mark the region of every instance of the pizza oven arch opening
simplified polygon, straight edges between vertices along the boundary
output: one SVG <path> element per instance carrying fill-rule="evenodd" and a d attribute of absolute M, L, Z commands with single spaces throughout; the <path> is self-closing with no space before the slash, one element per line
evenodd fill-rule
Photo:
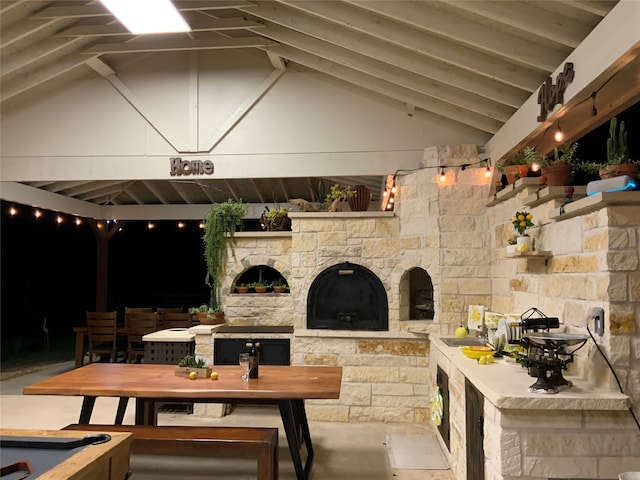
<path fill-rule="evenodd" d="M 402 276 L 400 283 L 400 318 L 406 320 L 428 320 L 433 321 L 435 316 L 434 305 L 434 289 L 432 279 L 426 270 L 420 267 L 415 267 L 406 271 Z"/>
<path fill-rule="evenodd" d="M 388 302 L 386 290 L 380 279 L 372 271 L 361 265 L 345 262 L 330 267 L 321 272 L 313 281 L 308 294 L 307 305 L 307 329 L 388 331 L 389 321 Z"/>

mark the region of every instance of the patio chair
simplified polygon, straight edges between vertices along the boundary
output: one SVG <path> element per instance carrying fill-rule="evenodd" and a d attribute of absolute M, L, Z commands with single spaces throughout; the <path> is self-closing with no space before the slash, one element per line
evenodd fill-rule
<path fill-rule="evenodd" d="M 103 361 L 107 359 L 108 362 L 113 363 L 117 361 L 117 311 L 107 312 L 98 312 L 86 311 L 86 319 L 88 331 L 88 343 L 89 363 L 93 363 L 96 357 Z"/>
<path fill-rule="evenodd" d="M 143 337 L 144 336 L 157 330 L 157 314 L 154 312 L 137 312 L 129 314 L 128 321 L 126 326 L 127 334 L 127 363 L 139 363 L 144 356 L 145 351 Z"/>

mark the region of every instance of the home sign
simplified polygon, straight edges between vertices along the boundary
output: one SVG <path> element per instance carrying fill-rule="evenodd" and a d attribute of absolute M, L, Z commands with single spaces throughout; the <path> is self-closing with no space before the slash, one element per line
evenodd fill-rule
<path fill-rule="evenodd" d="M 557 104 L 564 104 L 563 96 L 568 84 L 573 81 L 574 75 L 573 63 L 566 62 L 564 66 L 564 70 L 557 75 L 555 86 L 550 75 L 539 89 L 537 102 L 540 106 L 540 114 L 537 118 L 538 123 L 546 120 L 548 112 L 553 110 Z"/>
<path fill-rule="evenodd" d="M 184 160 L 180 157 L 170 157 L 170 176 L 177 176 L 200 175 L 210 175 L 214 173 L 214 163 L 210 160 Z"/>

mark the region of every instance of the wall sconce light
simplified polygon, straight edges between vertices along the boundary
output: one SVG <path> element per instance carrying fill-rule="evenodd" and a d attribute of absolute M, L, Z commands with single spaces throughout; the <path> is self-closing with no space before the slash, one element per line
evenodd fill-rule
<path fill-rule="evenodd" d="M 564 134 L 561 129 L 559 121 L 557 123 L 557 127 L 554 136 L 554 140 L 557 142 L 562 142 L 564 139 Z"/>

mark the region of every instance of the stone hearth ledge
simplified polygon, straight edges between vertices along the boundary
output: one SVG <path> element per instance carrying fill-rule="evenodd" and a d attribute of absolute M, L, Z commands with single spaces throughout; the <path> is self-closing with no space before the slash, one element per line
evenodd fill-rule
<path fill-rule="evenodd" d="M 439 365 L 450 375 L 450 367 L 459 370 L 483 395 L 485 399 L 499 409 L 548 410 L 609 410 L 627 410 L 630 406 L 630 398 L 626 395 L 595 386 L 582 379 L 563 372 L 564 377 L 573 382 L 573 387 L 555 394 L 536 394 L 528 392 L 528 387 L 535 382 L 535 378 L 529 376 L 526 369 L 519 364 L 508 362 L 504 359 L 496 359 L 495 363 L 487 365 L 479 365 L 476 360 L 465 357 L 459 347 L 452 347 L 443 343 L 438 335 L 432 335 L 430 339 L 434 348 L 431 349 L 431 365 Z"/>
<path fill-rule="evenodd" d="M 351 338 L 358 339 L 371 338 L 384 340 L 389 339 L 415 339 L 419 337 L 424 338 L 424 333 L 418 334 L 406 331 L 369 331 L 337 330 L 315 329 L 295 329 L 293 333 L 295 337 L 311 337 L 334 338 Z"/>

